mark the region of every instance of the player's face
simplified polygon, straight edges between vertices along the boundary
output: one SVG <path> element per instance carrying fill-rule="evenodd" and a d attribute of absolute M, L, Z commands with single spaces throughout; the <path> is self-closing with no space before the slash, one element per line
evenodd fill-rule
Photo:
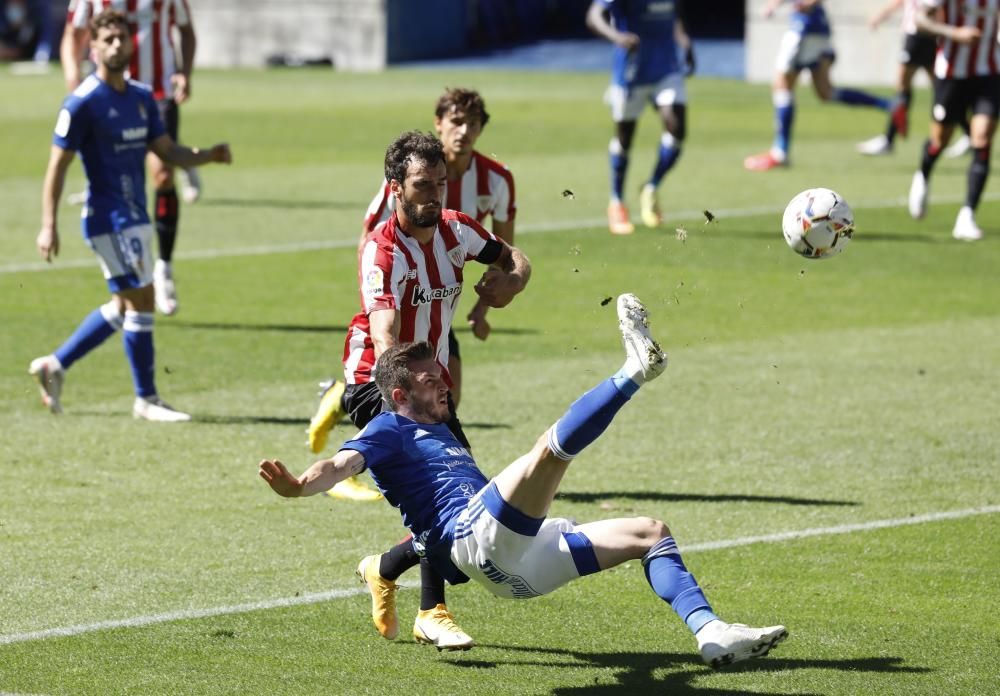
<path fill-rule="evenodd" d="M 454 108 L 443 117 L 435 119 L 435 127 L 438 135 L 443 144 L 447 156 L 452 157 L 471 154 L 477 140 L 482 131 L 482 120 L 478 113 L 470 114 L 458 109 Z"/>
<path fill-rule="evenodd" d="M 416 362 L 411 364 L 410 369 L 414 376 L 412 385 L 408 395 L 409 417 L 417 422 L 432 423 L 440 423 L 448 421 L 450 416 L 447 400 L 448 387 L 443 378 L 441 368 L 434 359 Z"/>
<path fill-rule="evenodd" d="M 407 219 L 418 227 L 428 228 L 436 226 L 440 220 L 443 200 L 447 181 L 447 170 L 443 161 L 432 167 L 423 162 L 411 160 L 408 165 L 406 178 L 398 192 L 400 206 Z"/>
<path fill-rule="evenodd" d="M 125 28 L 118 25 L 111 25 L 100 28 L 91 43 L 93 51 L 99 64 L 104 66 L 108 70 L 112 72 L 124 72 L 128 66 L 132 53 L 132 42 L 128 32 Z"/>

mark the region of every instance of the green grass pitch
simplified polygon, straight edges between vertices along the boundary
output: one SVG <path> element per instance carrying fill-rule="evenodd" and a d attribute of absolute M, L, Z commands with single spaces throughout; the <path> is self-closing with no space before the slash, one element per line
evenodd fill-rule
<path fill-rule="evenodd" d="M 998 464 L 1000 460 L 1000 199 L 992 180 L 978 215 L 987 239 L 974 245 L 952 241 L 949 230 L 964 193 L 966 161 L 942 160 L 934 174 L 929 218 L 912 222 L 902 204 L 919 155 L 929 95 L 917 93 L 911 137 L 890 157 L 863 160 L 852 146 L 883 128 L 883 114 L 822 105 L 801 89 L 791 169 L 763 174 L 743 172 L 741 158 L 769 144 L 771 117 L 767 87 L 704 79 L 690 81 L 689 136 L 681 161 L 662 186 L 665 227 L 615 239 L 604 229 L 610 120 L 601 99 L 605 75 L 395 70 L 379 75 L 344 75 L 326 71 L 202 72 L 182 115 L 186 143 L 231 142 L 235 164 L 204 169 L 205 199 L 182 210 L 176 269 L 182 311 L 157 321 L 157 378 L 164 397 L 196 417 L 178 428 L 132 421 L 130 380 L 119 342 L 111 340 L 68 373 L 62 418 L 45 413 L 26 371 L 31 359 L 54 349 L 106 294 L 96 263 L 79 236 L 76 207 L 61 207 L 62 254 L 45 270 L 35 251 L 41 181 L 62 88 L 59 77 L 0 77 L 0 419 L 0 692 L 31 694 L 636 694 L 987 694 L 1000 692 Z M 365 208 L 379 183 L 384 146 L 404 128 L 430 129 L 432 106 L 444 85 L 480 88 L 493 118 L 478 144 L 511 166 L 517 181 L 519 244 L 534 262 L 533 282 L 509 308 L 489 314 L 495 334 L 479 343 L 461 326 L 465 386 L 461 413 L 481 466 L 489 475 L 521 453 L 580 393 L 618 368 L 622 356 L 610 297 L 630 290 L 645 300 L 672 362 L 664 378 L 636 396 L 603 438 L 572 465 L 552 514 L 582 519 L 647 514 L 668 522 L 718 613 L 731 621 L 787 624 L 792 637 L 769 657 L 717 673 L 701 665 L 687 629 L 648 589 L 637 562 L 588 578 L 541 599 L 505 603 L 470 585 L 449 589 L 449 604 L 479 645 L 469 653 L 445 654 L 413 643 L 408 630 L 419 600 L 413 587 L 400 592 L 401 638 L 392 644 L 376 636 L 352 570 L 361 556 L 386 548 L 404 535 L 397 513 L 384 504 L 279 499 L 255 476 L 258 459 L 280 456 L 296 474 L 312 462 L 303 440 L 318 381 L 337 372 L 347 324 L 357 305 L 354 245 Z M 780 212 L 796 192 L 815 185 L 837 189 L 854 206 L 858 232 L 843 256 L 806 262 L 788 250 L 779 233 Z M 658 128 L 649 112 L 640 121 L 628 184 L 633 199 L 652 162 Z M 711 542 L 868 523 L 897 520 L 885 527 L 708 549 Z M 74 164 L 68 191 L 80 190 L 83 174 Z M 332 437 L 346 439 L 355 431 L 345 422 Z"/>

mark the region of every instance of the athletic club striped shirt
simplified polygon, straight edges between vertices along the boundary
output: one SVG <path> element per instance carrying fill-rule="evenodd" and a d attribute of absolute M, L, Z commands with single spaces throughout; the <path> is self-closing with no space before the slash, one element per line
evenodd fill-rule
<path fill-rule="evenodd" d="M 361 252 L 359 278 L 362 311 L 353 318 L 346 337 L 344 353 L 345 379 L 349 385 L 370 382 L 375 356 L 368 315 L 374 311 L 391 309 L 398 312 L 400 321 L 399 342 L 428 341 L 435 347 L 435 358 L 442 368 L 445 381 L 451 386 L 451 379 L 447 369 L 449 353 L 448 336 L 462 289 L 464 264 L 471 260 L 490 265 L 500 257 L 503 243 L 470 217 L 455 210 L 444 209 L 434 237 L 426 244 L 421 244 L 399 228 L 395 213 L 370 234 Z"/>
<path fill-rule="evenodd" d="M 945 38 L 940 41 L 934 67 L 935 78 L 944 79 L 962 79 L 979 76 L 1000 75 L 1000 47 L 998 43 L 997 25 L 1000 0 L 922 0 L 924 8 L 944 8 L 944 22 L 955 27 L 977 27 L 981 33 L 979 41 L 964 45 Z"/>
<path fill-rule="evenodd" d="M 474 150 L 470 166 L 458 181 L 447 181 L 445 203 L 446 208 L 460 211 L 482 223 L 489 214 L 498 222 L 506 222 L 514 219 L 516 211 L 514 178 L 506 166 Z M 364 227 L 369 233 L 380 223 L 387 220 L 395 209 L 395 200 L 391 193 L 388 182 L 384 181 L 369 207 L 364 222 Z"/>
<path fill-rule="evenodd" d="M 190 27 L 191 15 L 187 0 L 71 0 L 68 11 L 67 24 L 77 29 L 86 29 L 91 18 L 108 8 L 122 11 L 128 19 L 133 40 L 134 50 L 129 70 L 129 77 L 152 87 L 154 99 L 161 100 L 172 96 L 171 76 L 177 71 L 172 34 L 173 27 Z"/>

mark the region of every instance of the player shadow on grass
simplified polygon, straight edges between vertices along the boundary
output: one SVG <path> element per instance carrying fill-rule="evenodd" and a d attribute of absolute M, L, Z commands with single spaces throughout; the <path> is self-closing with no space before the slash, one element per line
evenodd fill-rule
<path fill-rule="evenodd" d="M 655 491 L 630 491 L 580 492 L 558 492 L 557 499 L 576 503 L 592 503 L 621 498 L 633 500 L 641 500 L 667 502 L 692 501 L 703 502 L 748 502 L 811 506 L 857 506 L 862 504 L 856 501 L 815 499 L 784 496 L 765 496 L 741 494 L 714 494 L 674 493 Z"/>
<path fill-rule="evenodd" d="M 550 693 L 601 696 L 651 693 L 694 694 L 701 696 L 737 696 L 747 693 L 741 690 L 713 688 L 710 683 L 716 673 L 708 669 L 695 653 L 623 652 L 580 652 L 572 650 L 478 644 L 477 650 L 494 649 L 504 652 L 536 653 L 540 658 L 526 660 L 508 659 L 485 660 L 464 658 L 450 663 L 457 667 L 480 669 L 503 667 L 593 668 L 602 672 L 593 685 L 557 687 Z M 737 674 L 741 672 L 779 672 L 806 669 L 823 669 L 854 673 L 876 672 L 881 673 L 929 673 L 931 668 L 906 666 L 902 657 L 875 657 L 837 660 L 782 658 L 771 656 L 721 669 L 719 674 Z M 784 694 L 789 692 L 774 690 L 760 693 Z M 615 683 L 599 683 L 609 680 L 609 669 Z M 551 655 L 554 659 L 545 659 L 544 655 Z M 683 668 L 672 673 L 671 668 Z"/>
<path fill-rule="evenodd" d="M 906 243 L 940 244 L 953 243 L 949 228 L 929 228 L 926 233 L 878 231 L 865 229 L 856 231 L 853 238 L 853 243 L 868 241 L 882 241 Z M 735 238 L 748 238 L 773 240 L 777 239 L 781 241 L 780 232 L 776 238 L 774 230 L 741 230 L 725 231 L 721 226 L 715 226 L 706 234 L 714 237 Z"/>
<path fill-rule="evenodd" d="M 254 415 L 219 415 L 195 413 L 192 418 L 191 424 L 231 425 L 258 424 L 265 425 L 286 425 L 306 427 L 311 423 L 308 417 L 289 417 Z M 491 430 L 510 429 L 511 425 L 502 423 L 472 422 L 462 422 L 463 428 L 474 430 Z M 353 424 L 346 417 L 336 425 L 345 427 L 354 428 Z"/>

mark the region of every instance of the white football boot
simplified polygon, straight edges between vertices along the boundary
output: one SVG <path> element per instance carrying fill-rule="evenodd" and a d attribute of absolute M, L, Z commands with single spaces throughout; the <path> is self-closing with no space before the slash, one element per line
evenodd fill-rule
<path fill-rule="evenodd" d="M 159 396 L 154 395 L 150 397 L 136 397 L 133 408 L 133 418 L 147 420 L 155 422 L 186 422 L 192 420 L 190 415 L 175 409 L 163 401 Z"/>
<path fill-rule="evenodd" d="M 959 212 L 952 233 L 953 237 L 958 240 L 967 241 L 977 241 L 983 238 L 983 233 L 976 223 L 974 212 L 969 206 L 963 206 Z"/>
<path fill-rule="evenodd" d="M 171 263 L 158 259 L 155 263 L 153 275 L 155 304 L 158 311 L 166 316 L 171 316 L 176 313 L 179 307 L 177 298 L 176 287 L 173 279 Z"/>
<path fill-rule="evenodd" d="M 38 380 L 43 404 L 54 414 L 62 413 L 60 398 L 65 375 L 65 371 L 58 359 L 53 354 L 34 359 L 30 364 L 28 372 Z"/>
<path fill-rule="evenodd" d="M 440 650 L 467 650 L 475 646 L 474 640 L 459 627 L 445 604 L 438 604 L 432 609 L 419 611 L 415 620 L 413 628 L 413 637 L 417 642 L 432 645 Z"/>
<path fill-rule="evenodd" d="M 908 198 L 908 207 L 910 215 L 914 219 L 921 219 L 926 216 L 929 188 L 928 183 L 922 172 L 918 170 L 913 176 Z"/>
<path fill-rule="evenodd" d="M 766 655 L 774 647 L 787 638 L 788 632 L 783 625 L 760 628 L 752 628 L 742 624 L 730 624 L 720 621 L 711 621 L 699 630 L 696 636 L 700 653 L 704 662 L 714 668 Z"/>
<path fill-rule="evenodd" d="M 856 149 L 861 154 L 871 156 L 878 156 L 891 154 L 893 149 L 891 144 L 886 136 L 883 134 L 857 144 Z"/>
<path fill-rule="evenodd" d="M 617 310 L 623 342 L 627 356 L 623 370 L 634 381 L 640 385 L 657 377 L 664 371 L 667 365 L 667 357 L 661 347 L 649 334 L 649 323 L 647 310 L 635 295 L 623 294 L 618 297 Z"/>

